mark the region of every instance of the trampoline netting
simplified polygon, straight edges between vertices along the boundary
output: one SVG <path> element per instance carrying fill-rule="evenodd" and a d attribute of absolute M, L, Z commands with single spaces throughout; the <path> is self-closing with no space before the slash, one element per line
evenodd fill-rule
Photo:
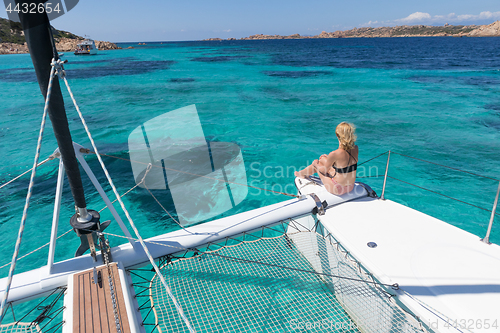
<path fill-rule="evenodd" d="M 184 251 L 161 258 L 161 272 L 194 328 L 198 332 L 287 332 L 291 331 L 304 332 L 316 331 L 359 332 L 426 332 L 417 320 L 398 305 L 393 299 L 390 286 L 380 284 L 329 235 L 323 235 L 321 226 L 311 215 L 297 219 L 284 221 L 271 226 Z M 156 275 L 151 279 L 150 296 L 158 329 L 162 332 L 189 332 L 161 283 Z"/>

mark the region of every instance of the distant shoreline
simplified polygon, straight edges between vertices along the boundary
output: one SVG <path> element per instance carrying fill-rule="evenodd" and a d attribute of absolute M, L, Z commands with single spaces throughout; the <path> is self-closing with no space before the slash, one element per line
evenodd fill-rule
<path fill-rule="evenodd" d="M 0 54 L 22 54 L 29 53 L 25 38 L 24 32 L 20 23 L 11 21 L 7 19 L 0 18 Z M 83 40 L 84 38 L 66 31 L 59 30 L 52 28 L 52 33 L 56 42 L 56 47 L 58 51 L 65 52 L 72 52 L 77 48 L 77 44 Z M 103 50 L 122 49 L 113 43 L 94 40 L 95 43 L 98 49 Z"/>
<path fill-rule="evenodd" d="M 29 53 L 29 51 L 26 43 L 22 44 L 10 43 L 0 43 L 0 55 L 7 54 L 24 54 Z M 73 52 L 77 48 L 77 44 L 84 39 L 78 39 L 62 38 L 56 41 L 56 49 L 60 52 Z M 122 49 L 119 47 L 114 43 L 94 40 L 95 44 L 98 50 L 109 50 Z"/>
<path fill-rule="evenodd" d="M 245 40 L 267 40 L 300 39 L 348 38 L 382 38 L 407 37 L 500 37 L 500 20 L 488 25 L 458 25 L 428 26 L 422 25 L 369 28 L 371 27 L 349 29 L 351 30 L 329 32 L 323 31 L 321 34 L 313 36 L 303 36 L 299 34 L 285 35 L 287 36 L 258 34 L 240 38 L 211 38 L 201 40 L 203 41 L 222 41 Z M 4 19 L 0 19 L 0 31 L 3 35 L 3 40 L 0 38 L 0 54 L 20 54 L 29 53 L 20 24 Z M 59 31 L 54 29 L 54 36 L 56 39 L 58 51 L 65 52 L 70 52 L 76 49 L 76 44 L 84 38 L 65 31 Z M 99 41 L 95 41 L 96 45 L 99 50 L 112 50 L 121 48 L 114 43 Z M 147 45 L 143 41 L 137 45 Z M 118 44 L 128 44 L 124 42 Z"/>
<path fill-rule="evenodd" d="M 301 36 L 300 34 L 284 35 L 272 35 L 258 34 L 247 37 L 239 38 L 229 38 L 225 39 L 221 38 L 210 38 L 202 40 L 204 41 L 243 40 L 289 39 L 308 39 L 331 38 L 366 38 L 401 37 L 441 37 L 445 36 L 458 37 L 500 37 L 500 20 L 488 25 L 452 25 L 446 24 L 442 26 L 435 26 L 415 25 L 411 26 L 405 25 L 401 26 L 372 28 L 368 27 L 364 28 L 358 28 L 342 31 L 329 32 L 323 31 L 321 34 L 313 36 Z"/>

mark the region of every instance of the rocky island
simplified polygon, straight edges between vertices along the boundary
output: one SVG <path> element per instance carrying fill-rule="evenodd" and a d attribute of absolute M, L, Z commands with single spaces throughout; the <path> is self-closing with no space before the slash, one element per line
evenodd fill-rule
<path fill-rule="evenodd" d="M 481 37 L 500 36 L 500 20 L 488 25 L 452 25 L 446 24 L 442 26 L 415 25 L 411 26 L 405 25 L 401 26 L 372 28 L 368 27 L 360 28 L 355 28 L 350 30 L 329 32 L 323 31 L 321 34 L 313 36 L 302 36 L 299 34 L 294 34 L 286 36 L 257 34 L 239 39 L 240 40 L 284 39 L 328 38 L 364 38 L 387 37 L 417 37 L 440 36 L 467 37 Z M 208 41 L 220 41 L 225 39 L 217 38 L 209 38 Z M 229 38 L 226 40 L 237 40 L 234 38 Z"/>
<path fill-rule="evenodd" d="M 0 18 L 0 54 L 6 54 L 29 53 L 28 48 L 26 44 L 23 30 L 20 23 L 14 22 L 7 19 Z M 56 46 L 57 50 L 63 52 L 74 51 L 78 43 L 84 39 L 83 37 L 61 30 L 57 30 L 53 28 L 52 32 L 56 41 Z M 94 40 L 96 47 L 100 50 L 122 49 L 114 43 Z"/>

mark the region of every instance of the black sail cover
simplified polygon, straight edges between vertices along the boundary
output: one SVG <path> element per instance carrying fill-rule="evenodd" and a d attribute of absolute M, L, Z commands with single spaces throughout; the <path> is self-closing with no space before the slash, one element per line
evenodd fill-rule
<path fill-rule="evenodd" d="M 69 128 L 59 81 L 57 76 L 53 79 L 53 83 L 48 111 L 58 145 L 76 206 L 80 208 L 86 208 L 86 202 L 78 163 L 74 151 L 71 134 Z M 19 18 L 25 34 L 26 40 L 43 97 L 46 98 L 51 68 L 51 62 L 54 57 L 58 57 L 54 46 L 50 23 L 47 14 L 43 11 L 34 13 L 19 11 Z M 22 3 L 34 3 L 39 4 L 47 1 L 29 1 L 15 0 L 16 4 L 20 4 L 22 9 Z"/>

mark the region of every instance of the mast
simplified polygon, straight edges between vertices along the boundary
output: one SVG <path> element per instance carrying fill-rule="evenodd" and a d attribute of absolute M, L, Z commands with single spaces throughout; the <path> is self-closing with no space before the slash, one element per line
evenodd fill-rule
<path fill-rule="evenodd" d="M 48 113 L 52 123 L 56 139 L 59 147 L 60 157 L 68 178 L 77 211 L 69 221 L 82 243 L 75 255 L 82 255 L 89 247 L 95 264 L 96 260 L 95 242 L 97 238 L 97 231 L 101 230 L 98 212 L 91 210 L 87 211 L 85 197 L 78 164 L 73 145 L 66 114 L 58 77 L 54 72 L 52 66 L 61 66 L 52 62 L 59 60 L 48 17 L 44 10 L 19 10 L 18 14 L 26 39 L 41 91 L 46 101 L 44 112 Z M 36 171 L 36 164 L 38 157 L 42 134 L 41 130 L 31 179 L 23 215 L 4 294 L 0 306 L 0 324 L 3 319 L 14 272 L 19 252 L 19 248 L 25 226 L 26 219 L 33 182 Z M 45 8 L 41 5 L 46 1 L 37 1 L 15 0 L 17 8 L 29 8 L 34 4 L 38 8 Z M 94 281 L 98 281 L 96 270 L 94 265 Z M 102 230 L 109 224 L 108 220 L 103 226 Z M 49 93 L 49 80 L 51 85 L 51 89 Z"/>
<path fill-rule="evenodd" d="M 92 219 L 92 215 L 87 212 L 85 197 L 78 164 L 74 151 L 73 144 L 63 100 L 58 77 L 53 78 L 53 85 L 48 110 L 48 112 L 64 165 L 74 200 L 78 213 L 78 218 L 79 222 L 87 222 Z M 52 59 L 58 60 L 58 55 L 53 37 L 49 20 L 45 12 L 38 13 L 24 13 L 21 11 L 19 15 L 38 81 L 42 95 L 46 98 L 51 68 Z M 16 4 L 26 2 L 22 0 L 16 0 Z M 30 1 L 30 2 L 43 3 L 46 1 Z"/>

